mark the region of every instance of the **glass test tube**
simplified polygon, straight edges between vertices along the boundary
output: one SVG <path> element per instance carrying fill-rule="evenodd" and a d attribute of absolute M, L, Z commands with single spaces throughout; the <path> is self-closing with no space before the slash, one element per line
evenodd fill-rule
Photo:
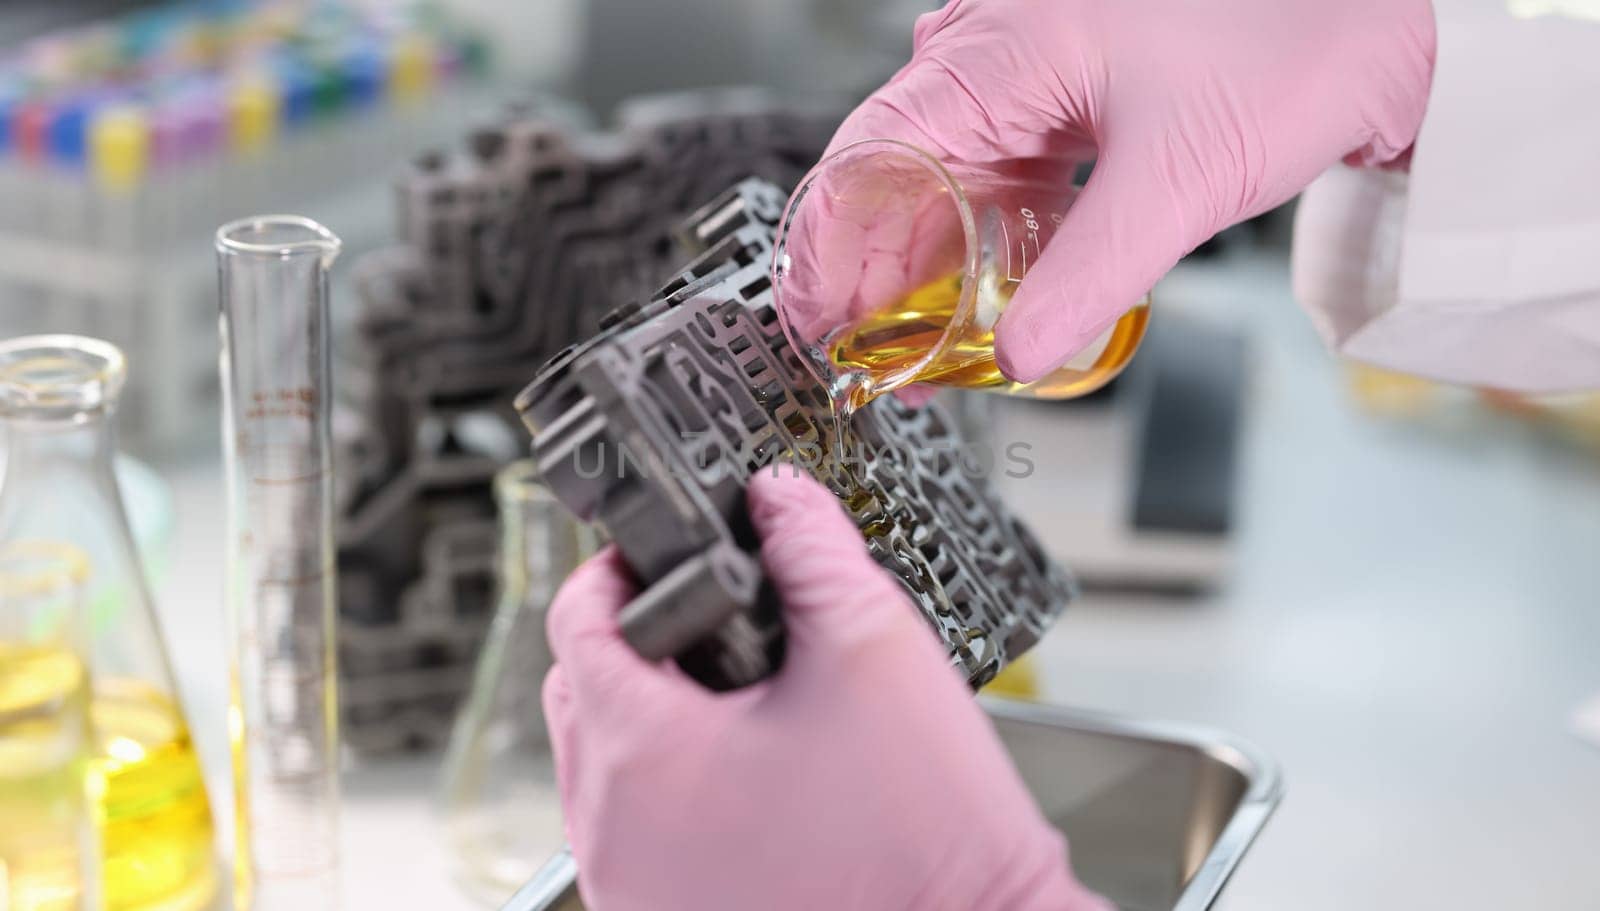
<path fill-rule="evenodd" d="M 216 234 L 220 281 L 225 455 L 229 524 L 227 598 L 233 643 L 229 721 L 235 781 L 235 908 L 265 911 L 320 911 L 337 907 L 338 736 L 334 638 L 335 610 L 334 546 L 331 509 L 329 321 L 327 307 L 327 272 L 341 245 L 337 237 L 316 222 L 293 216 L 260 216 L 224 225 Z"/>

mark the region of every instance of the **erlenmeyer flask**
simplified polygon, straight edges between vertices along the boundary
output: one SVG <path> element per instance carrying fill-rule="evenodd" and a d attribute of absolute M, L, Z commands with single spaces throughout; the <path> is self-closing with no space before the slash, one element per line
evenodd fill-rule
<path fill-rule="evenodd" d="M 186 911 L 209 903 L 217 886 L 210 807 L 201 774 L 113 472 L 115 407 L 126 375 L 122 352 L 106 342 L 75 336 L 28 336 L 0 343 L 0 429 L 5 453 L 0 472 L 0 540 L 60 540 L 81 549 L 89 560 L 86 593 L 91 687 L 90 714 L 96 741 L 94 764 L 103 783 L 100 812 L 104 906 L 112 911 Z"/>
<path fill-rule="evenodd" d="M 442 810 L 457 878 L 476 897 L 496 907 L 516 891 L 564 841 L 548 737 L 540 701 L 543 677 L 553 662 L 545 636 L 545 613 L 560 583 L 598 546 L 595 532 L 576 521 L 538 480 L 534 462 L 522 459 L 499 472 L 494 485 L 500 520 L 499 594 L 495 615 L 476 669 L 472 690 L 458 717 L 445 762 L 442 789 Z"/>

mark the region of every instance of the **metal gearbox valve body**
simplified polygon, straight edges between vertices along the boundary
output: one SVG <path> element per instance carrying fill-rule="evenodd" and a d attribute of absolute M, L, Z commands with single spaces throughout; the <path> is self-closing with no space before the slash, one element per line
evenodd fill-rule
<path fill-rule="evenodd" d="M 885 396 L 859 412 L 841 440 L 822 390 L 790 349 L 777 323 L 767 276 L 784 194 L 769 183 L 748 179 L 690 217 L 679 238 L 698 258 L 651 300 L 614 311 L 598 336 L 556 357 L 516 399 L 546 483 L 582 519 L 602 522 L 645 588 L 620 616 L 625 636 L 647 658 L 675 656 L 688 672 L 716 690 L 746 685 L 771 673 L 782 659 L 782 630 L 777 603 L 761 577 L 756 540 L 744 510 L 743 489 L 751 473 L 784 460 L 825 482 L 850 512 L 876 560 L 896 576 L 949 649 L 951 658 L 975 687 L 987 681 L 1010 659 L 1032 646 L 1075 592 L 1071 576 L 1052 562 L 961 454 L 961 439 L 947 415 L 936 406 L 914 411 Z"/>
<path fill-rule="evenodd" d="M 654 97 L 625 103 L 612 130 L 594 130 L 584 114 L 559 103 L 524 107 L 465 137 L 460 148 L 414 161 L 397 180 L 397 245 L 360 260 L 354 277 L 360 303 L 353 330 L 339 351 L 338 384 L 343 402 L 335 421 L 338 443 L 341 688 L 345 729 L 349 743 L 367 753 L 440 744 L 447 733 L 490 619 L 494 586 L 495 515 L 490 483 L 496 469 L 522 453 L 526 441 L 510 403 L 533 369 L 565 346 L 599 332 L 601 318 L 620 301 L 647 296 L 685 261 L 670 234 L 686 215 L 736 181 L 753 174 L 789 186 L 818 158 L 842 110 L 803 109 L 750 90 L 716 90 Z"/>

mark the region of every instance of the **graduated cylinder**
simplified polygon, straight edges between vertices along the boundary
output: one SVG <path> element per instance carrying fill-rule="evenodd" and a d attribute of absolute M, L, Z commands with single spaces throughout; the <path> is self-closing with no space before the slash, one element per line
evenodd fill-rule
<path fill-rule="evenodd" d="M 232 634 L 230 724 L 236 800 L 235 908 L 265 911 L 320 911 L 337 907 L 338 737 L 334 638 L 335 589 L 331 494 L 327 272 L 341 246 L 337 237 L 316 222 L 293 216 L 260 216 L 225 225 L 216 234 L 221 296 L 222 374 L 228 517 L 227 602 Z"/>

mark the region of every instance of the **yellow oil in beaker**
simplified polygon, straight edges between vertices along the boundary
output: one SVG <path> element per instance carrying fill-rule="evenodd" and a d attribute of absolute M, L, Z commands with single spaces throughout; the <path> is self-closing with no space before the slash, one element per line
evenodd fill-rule
<path fill-rule="evenodd" d="M 200 769 L 185 723 L 171 700 L 145 684 L 129 681 L 96 681 L 87 712 L 94 733 L 77 738 L 68 727 L 81 722 L 84 676 L 80 661 L 66 650 L 0 647 L 0 855 L 9 858 L 6 871 L 15 909 L 76 908 L 79 876 L 68 809 L 89 776 L 100 846 L 101 890 L 107 911 L 187 911 L 205 906 L 216 893 L 211 818 Z"/>
<path fill-rule="evenodd" d="M 91 769 L 93 743 L 86 712 L 86 675 L 81 659 L 66 649 L 0 643 L 0 907 L 38 911 L 77 911 L 84 905 L 84 877 L 91 874 L 84 861 L 93 849 L 83 836 L 89 830 L 93 796 L 85 780 Z"/>
<path fill-rule="evenodd" d="M 1149 318 L 1148 300 L 1134 307 L 1097 341 L 1060 368 L 1032 384 L 1018 384 L 1004 376 L 996 364 L 993 328 L 1011 295 L 993 287 L 979 291 L 978 313 L 940 356 L 920 370 L 910 382 L 942 386 L 997 391 L 1029 397 L 1063 400 L 1091 393 L 1116 377 L 1131 359 L 1144 337 Z M 868 389 L 914 365 L 939 344 L 947 328 L 956 318 L 962 290 L 962 276 L 958 273 L 918 287 L 892 305 L 869 314 L 839 333 L 828 354 L 840 372 L 864 371 L 873 381 Z M 849 403 L 858 408 L 863 401 Z"/>

